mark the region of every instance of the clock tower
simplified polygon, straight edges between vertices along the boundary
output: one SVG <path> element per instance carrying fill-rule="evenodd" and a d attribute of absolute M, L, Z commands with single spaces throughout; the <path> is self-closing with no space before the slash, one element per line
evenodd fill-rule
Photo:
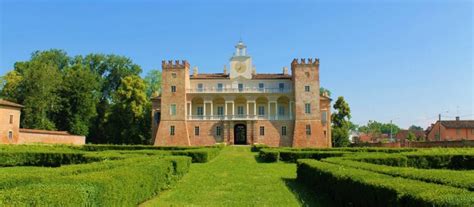
<path fill-rule="evenodd" d="M 240 40 L 236 46 L 235 45 L 236 50 L 234 55 L 230 58 L 230 66 L 231 68 L 230 73 L 230 77 L 231 79 L 239 77 L 242 77 L 247 79 L 251 79 L 252 77 L 252 60 L 250 56 L 247 56 L 246 51 L 247 46 L 241 41 Z"/>

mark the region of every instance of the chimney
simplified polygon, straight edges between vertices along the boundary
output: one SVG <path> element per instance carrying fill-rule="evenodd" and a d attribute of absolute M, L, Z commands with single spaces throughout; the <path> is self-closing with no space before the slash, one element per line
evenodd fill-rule
<path fill-rule="evenodd" d="M 224 65 L 223 74 L 226 75 L 227 73 L 227 65 Z"/>
<path fill-rule="evenodd" d="M 283 73 L 284 75 L 288 75 L 288 67 L 283 67 Z"/>
<path fill-rule="evenodd" d="M 456 116 L 456 121 L 460 121 L 460 117 L 458 116 Z"/>
<path fill-rule="evenodd" d="M 198 67 L 196 66 L 194 66 L 193 71 L 193 76 L 197 76 L 198 74 Z"/>

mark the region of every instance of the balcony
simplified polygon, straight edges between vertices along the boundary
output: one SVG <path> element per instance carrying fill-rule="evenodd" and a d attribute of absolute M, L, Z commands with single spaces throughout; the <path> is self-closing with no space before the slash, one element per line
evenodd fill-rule
<path fill-rule="evenodd" d="M 290 88 L 195 88 L 191 89 L 187 89 L 187 93 L 290 93 L 294 91 Z"/>
<path fill-rule="evenodd" d="M 286 116 L 269 115 L 271 116 L 266 115 L 262 116 L 258 115 L 217 115 L 213 116 L 205 115 L 207 116 L 201 115 L 193 115 L 191 116 L 187 116 L 187 120 L 209 120 L 222 121 L 233 120 L 237 121 L 242 120 L 240 121 L 251 120 L 292 120 L 295 118 L 285 115 Z"/>

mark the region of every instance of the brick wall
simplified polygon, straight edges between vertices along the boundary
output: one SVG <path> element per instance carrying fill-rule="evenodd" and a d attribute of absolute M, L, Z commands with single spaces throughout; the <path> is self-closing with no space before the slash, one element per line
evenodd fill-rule
<path fill-rule="evenodd" d="M 20 135 L 18 140 L 15 144 L 31 144 L 35 143 L 56 144 L 66 144 L 81 145 L 85 144 L 85 136 L 71 135 L 66 132 L 49 131 L 43 130 L 20 129 Z"/>

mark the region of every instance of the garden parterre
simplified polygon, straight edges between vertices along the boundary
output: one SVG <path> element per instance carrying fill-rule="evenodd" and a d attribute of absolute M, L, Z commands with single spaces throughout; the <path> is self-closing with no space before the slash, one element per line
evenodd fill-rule
<path fill-rule="evenodd" d="M 297 162 L 297 181 L 305 184 L 316 192 L 327 194 L 337 205 L 375 206 L 474 206 L 474 148 L 441 148 L 427 149 L 403 148 L 399 149 L 379 148 L 344 148 L 322 149 L 305 149 L 271 148 L 259 147 L 259 160 L 266 162 Z"/>
<path fill-rule="evenodd" d="M 221 147 L 162 147 L 138 146 L 88 145 L 80 147 L 53 145 L 5 145 L 0 147 L 0 206 L 116 206 L 134 206 L 156 195 L 162 190 L 167 189 L 188 172 L 191 162 L 207 162 L 217 156 Z"/>

